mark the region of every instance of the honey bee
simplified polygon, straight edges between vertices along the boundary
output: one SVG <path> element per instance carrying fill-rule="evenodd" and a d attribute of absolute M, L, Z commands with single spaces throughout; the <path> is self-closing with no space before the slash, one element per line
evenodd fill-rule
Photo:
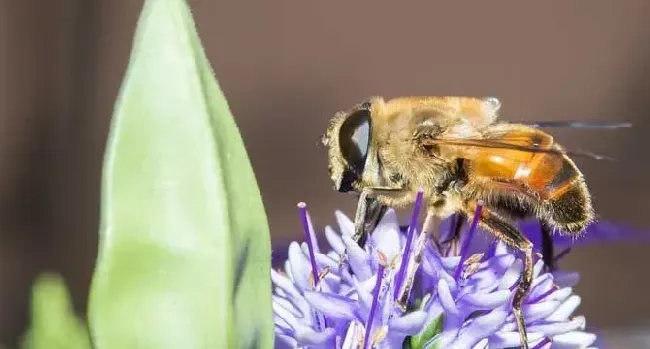
<path fill-rule="evenodd" d="M 566 150 L 541 128 L 558 125 L 501 123 L 496 121 L 501 104 L 497 98 L 451 97 L 403 97 L 386 100 L 380 97 L 372 97 L 348 110 L 336 112 L 320 142 L 328 148 L 329 175 L 337 191 L 354 193 L 359 196 L 355 218 L 354 238 L 361 246 L 389 207 L 401 208 L 414 203 L 418 190 L 422 190 L 427 209 L 425 228 L 434 216 L 444 219 L 456 213 L 471 221 L 480 203 L 479 226 L 524 254 L 524 267 L 513 302 L 513 306 L 523 348 L 528 348 L 526 331 L 521 312 L 521 304 L 531 285 L 533 273 L 533 245 L 525 235 L 515 227 L 514 220 L 534 217 L 542 222 L 546 249 L 552 231 L 556 230 L 573 235 L 581 234 L 595 217 L 590 194 L 583 175 Z"/>

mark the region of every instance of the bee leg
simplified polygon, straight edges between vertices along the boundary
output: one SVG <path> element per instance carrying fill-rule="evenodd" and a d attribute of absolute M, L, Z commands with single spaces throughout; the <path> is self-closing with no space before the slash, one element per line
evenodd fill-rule
<path fill-rule="evenodd" d="M 367 226 L 366 221 L 368 201 L 373 199 L 368 197 L 368 193 L 366 191 L 362 191 L 358 199 L 357 207 L 354 220 L 354 226 L 355 230 L 352 239 L 357 242 L 360 246 L 364 245 L 366 238 L 365 234 L 369 233 L 365 231 L 364 227 Z"/>
<path fill-rule="evenodd" d="M 546 271 L 552 272 L 558 269 L 554 259 L 554 248 L 552 236 L 552 229 L 545 221 L 540 221 L 541 229 L 542 255 L 545 266 Z"/>
<path fill-rule="evenodd" d="M 360 246 L 364 246 L 369 233 L 373 231 L 383 216 L 387 209 L 387 206 L 379 202 L 376 197 L 378 195 L 395 195 L 398 193 L 402 193 L 403 189 L 383 188 L 366 188 L 361 193 L 357 205 L 354 222 L 355 230 L 352 238 Z"/>
<path fill-rule="evenodd" d="M 362 196 L 359 200 L 355 217 L 355 232 L 352 238 L 356 241 L 359 246 L 364 246 L 366 242 L 369 233 L 375 229 L 387 209 L 387 206 L 383 205 L 375 198 L 366 195 Z"/>
<path fill-rule="evenodd" d="M 516 248 L 523 252 L 525 256 L 524 261 L 524 267 L 518 287 L 513 299 L 513 310 L 518 327 L 522 348 L 529 349 L 525 323 L 522 312 L 522 306 L 523 300 L 527 295 L 531 285 L 533 276 L 533 254 L 532 243 L 517 229 L 509 222 L 488 210 L 484 206 L 479 223 L 501 240 L 512 247 Z"/>

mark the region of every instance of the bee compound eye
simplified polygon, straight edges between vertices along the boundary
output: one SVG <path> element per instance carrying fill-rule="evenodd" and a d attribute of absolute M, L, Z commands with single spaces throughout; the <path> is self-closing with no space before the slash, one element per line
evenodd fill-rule
<path fill-rule="evenodd" d="M 365 109 L 352 112 L 341 126 L 339 137 L 340 148 L 343 157 L 350 167 L 352 171 L 360 175 L 363 171 L 365 165 L 365 161 L 368 153 L 371 133 L 370 112 Z"/>

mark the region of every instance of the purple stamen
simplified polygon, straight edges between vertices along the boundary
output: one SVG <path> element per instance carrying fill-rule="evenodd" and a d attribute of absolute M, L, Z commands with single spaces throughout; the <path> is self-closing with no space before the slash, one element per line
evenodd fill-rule
<path fill-rule="evenodd" d="M 460 254 L 461 258 L 454 274 L 454 277 L 456 280 L 459 279 L 461 271 L 462 271 L 463 265 L 466 260 L 468 256 L 467 256 L 469 251 L 470 243 L 472 239 L 482 212 L 482 204 L 478 203 L 476 209 L 471 225 L 461 249 L 461 253 Z"/>
<path fill-rule="evenodd" d="M 377 278 L 374 290 L 373 291 L 373 299 L 370 310 L 369 316 L 366 323 L 365 327 L 364 344 L 363 348 L 368 349 L 372 324 L 373 319 L 378 306 L 378 302 L 379 294 L 383 277 L 385 266 L 384 264 L 380 262 L 377 273 Z"/>
<path fill-rule="evenodd" d="M 554 263 L 555 262 L 559 262 L 558 261 L 565 256 L 570 252 L 571 252 L 571 247 L 568 247 L 565 249 L 553 258 Z"/>
<path fill-rule="evenodd" d="M 407 239 L 405 247 L 402 258 L 402 262 L 399 270 L 395 277 L 394 297 L 396 300 L 399 296 L 399 292 L 403 282 L 407 269 L 415 229 L 421 208 L 423 197 L 423 192 L 421 188 L 417 193 L 410 223 L 407 234 Z"/>
<path fill-rule="evenodd" d="M 312 269 L 312 276 L 314 280 L 314 287 L 318 286 L 319 278 L 319 272 L 316 263 L 311 230 L 309 226 L 308 218 L 308 214 L 305 202 L 301 202 L 297 205 L 299 213 L 304 232 L 305 238 L 308 248 L 309 253 L 309 257 Z"/>
<path fill-rule="evenodd" d="M 544 337 L 544 339 L 539 343 L 532 348 L 533 349 L 540 349 L 545 345 L 551 342 L 551 341 L 548 337 Z"/>

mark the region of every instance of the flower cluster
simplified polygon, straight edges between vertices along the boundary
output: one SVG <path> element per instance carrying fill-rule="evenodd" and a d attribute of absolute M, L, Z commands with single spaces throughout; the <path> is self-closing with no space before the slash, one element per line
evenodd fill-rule
<path fill-rule="evenodd" d="M 276 348 L 333 348 L 339 349 L 438 348 L 462 349 L 483 348 L 511 348 L 520 346 L 520 339 L 512 309 L 512 301 L 523 266 L 521 260 L 503 244 L 495 239 L 483 253 L 469 254 L 476 225 L 474 221 L 464 236 L 460 250 L 433 239 L 431 234 L 421 233 L 415 227 L 421 201 L 417 201 L 408 230 L 400 229 L 395 212 L 389 209 L 362 248 L 351 237 L 354 230 L 353 222 L 341 212 L 335 212 L 341 234 L 336 233 L 329 225 L 325 230 L 325 237 L 332 250 L 321 251 L 304 204 L 298 205 L 305 232 L 305 243 L 291 242 L 283 271 L 272 270 L 273 295 L 276 335 Z M 571 291 L 578 278 L 576 273 L 547 272 L 541 259 L 535 263 L 533 284 L 522 306 L 530 348 L 589 348 L 596 341 L 596 335 L 585 332 L 585 317 L 572 315 L 582 299 Z"/>

